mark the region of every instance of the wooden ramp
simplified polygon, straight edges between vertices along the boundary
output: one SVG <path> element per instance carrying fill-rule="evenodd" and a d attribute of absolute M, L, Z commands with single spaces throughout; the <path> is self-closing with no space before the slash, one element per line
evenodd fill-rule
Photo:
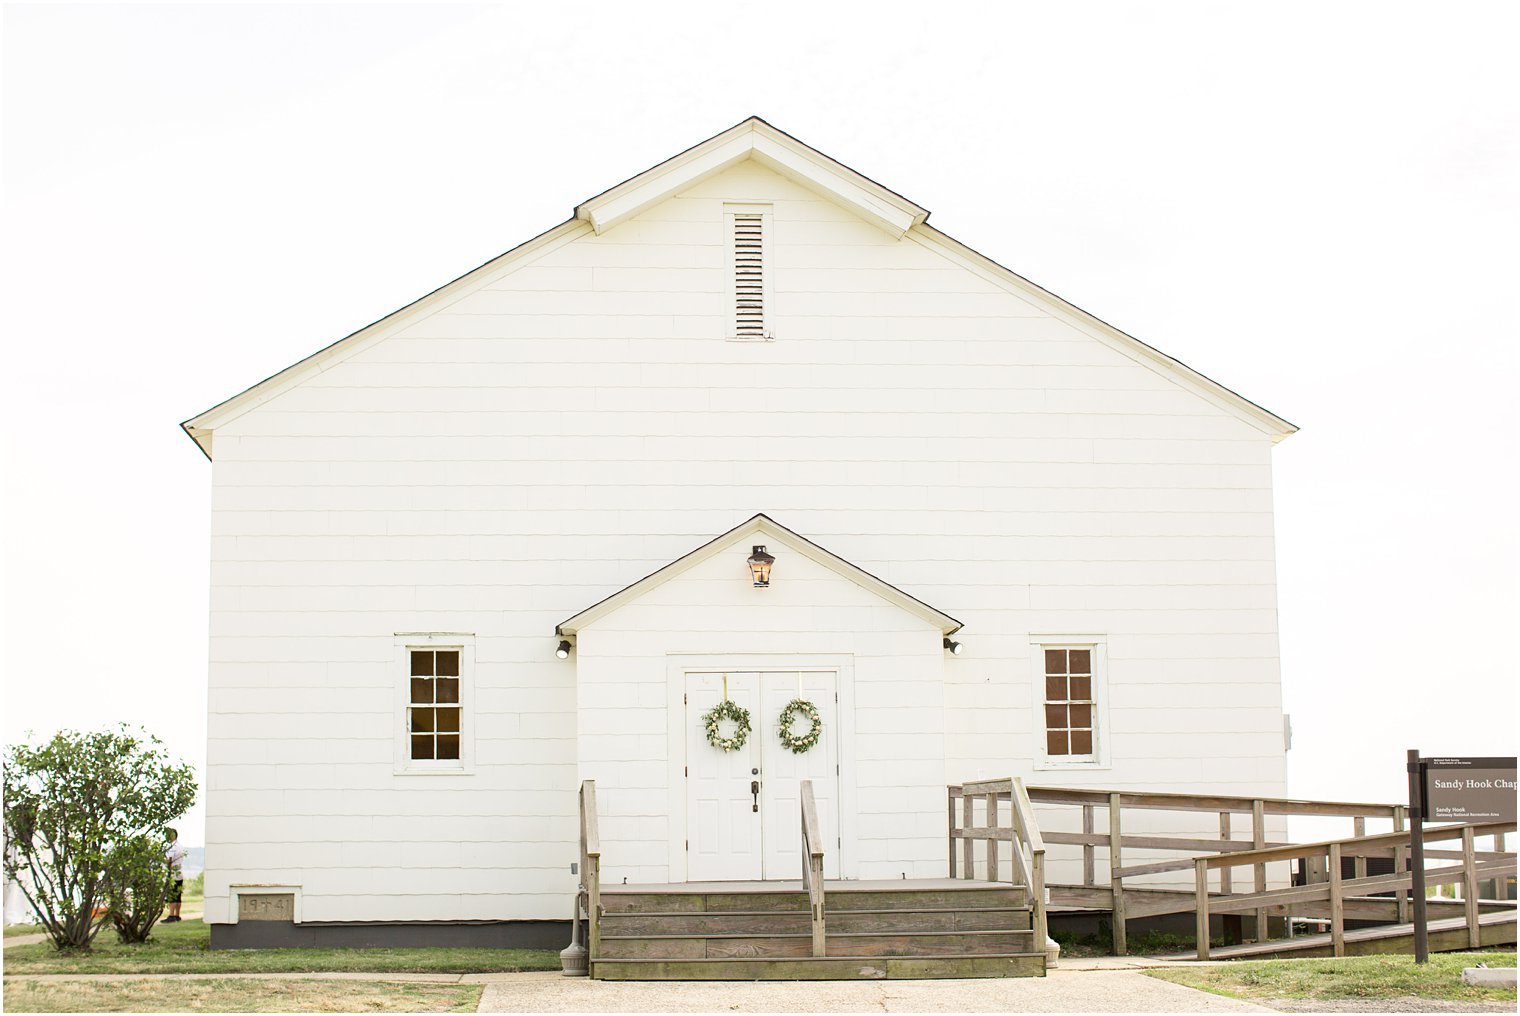
<path fill-rule="evenodd" d="M 1115 955 L 1127 952 L 1126 924 L 1133 919 L 1193 913 L 1198 960 L 1278 955 L 1307 956 L 1412 951 L 1412 914 L 1417 880 L 1427 887 L 1456 886 L 1450 897 L 1427 900 L 1432 949 L 1452 950 L 1515 942 L 1515 855 L 1505 839 L 1517 831 L 1514 821 L 1423 825 L 1423 870 L 1412 870 L 1413 836 L 1406 810 L 1399 805 L 1051 787 L 1027 787 L 1029 800 L 1042 808 L 1042 842 L 1080 848 L 1082 881 L 1048 885 L 1052 908 L 1110 912 Z M 1267 842 L 1267 819 L 1273 815 L 1349 819 L 1352 835 L 1303 843 Z M 1275 940 L 1268 937 L 1282 921 L 1327 921 L 1330 933 Z M 1145 832 L 1129 832 L 1128 811 L 1173 814 Z M 1229 936 L 1251 939 L 1250 944 L 1215 948 L 1210 940 L 1223 926 Z M 1125 849 L 1146 850 L 1142 863 L 1126 863 Z M 1368 821 L 1388 822 L 1392 831 L 1367 834 Z M 1188 855 L 1174 859 L 1150 859 L 1160 852 Z M 1347 927 L 1364 922 L 1384 922 L 1381 928 Z"/>
<path fill-rule="evenodd" d="M 1196 912 L 1197 890 L 1125 887 L 1125 910 L 1128 919 Z M 1112 892 L 1108 889 L 1072 884 L 1053 884 L 1048 886 L 1050 904 L 1054 911 L 1074 912 L 1091 911 L 1106 914 L 1112 911 Z M 1344 896 L 1342 904 L 1344 920 L 1400 923 L 1401 910 L 1407 907 L 1407 903 L 1391 896 Z M 1265 908 L 1267 916 L 1327 920 L 1333 916 L 1333 908 L 1328 900 L 1307 900 L 1291 906 L 1276 905 Z M 1430 921 L 1446 917 L 1465 917 L 1465 902 L 1458 899 L 1432 897 L 1426 902 Z M 1479 900 L 1480 911 L 1485 913 L 1513 909 L 1516 905 L 1508 900 Z M 1211 910 L 1228 897 L 1212 890 L 1209 894 Z"/>
<path fill-rule="evenodd" d="M 1212 948 L 1209 959 L 1253 959 L 1330 957 L 1336 954 L 1332 934 L 1326 933 L 1262 942 Z M 1344 933 L 1344 955 L 1413 954 L 1413 924 L 1400 924 L 1348 930 Z M 1428 941 L 1431 952 L 1458 951 L 1472 949 L 1466 917 L 1432 920 L 1428 921 Z M 1478 920 L 1481 948 L 1516 944 L 1516 911 L 1509 910 L 1481 915 Z M 1181 960 L 1196 959 L 1195 954 L 1189 953 L 1167 958 Z"/>

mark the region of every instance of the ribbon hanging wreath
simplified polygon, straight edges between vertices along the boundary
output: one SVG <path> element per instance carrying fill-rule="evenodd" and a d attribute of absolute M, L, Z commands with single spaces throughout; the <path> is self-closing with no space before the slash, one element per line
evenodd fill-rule
<path fill-rule="evenodd" d="M 779 736 L 783 746 L 795 754 L 804 754 L 815 746 L 821 737 L 822 725 L 820 716 L 815 704 L 799 697 L 788 703 L 779 715 Z M 799 715 L 807 717 L 811 724 L 810 729 L 804 734 L 798 735 L 793 732 L 792 725 Z"/>
<path fill-rule="evenodd" d="M 715 747 L 725 752 L 737 750 L 744 746 L 751 731 L 750 715 L 748 710 L 725 698 L 705 714 L 703 718 L 707 740 Z M 725 720 L 732 721 L 735 725 L 735 731 L 732 737 L 722 737 L 718 726 Z"/>

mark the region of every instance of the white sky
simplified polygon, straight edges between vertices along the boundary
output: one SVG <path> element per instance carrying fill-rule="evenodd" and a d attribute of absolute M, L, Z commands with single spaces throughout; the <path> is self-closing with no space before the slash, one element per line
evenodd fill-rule
<path fill-rule="evenodd" d="M 177 423 L 568 217 L 573 204 L 755 113 L 933 210 L 934 225 L 1303 427 L 1275 451 L 1284 693 L 1296 733 L 1289 769 L 1293 795 L 1400 800 L 1406 747 L 1444 754 L 1516 753 L 1517 485 L 1517 21 L 1515 4 L 1171 3 L 824 4 L 539 3 L 497 6 L 6 6 L 4 12 L 3 579 L 4 740 L 124 720 L 148 725 L 188 760 L 204 760 L 209 467 Z M 186 843 L 201 843 L 200 810 L 186 824 Z"/>

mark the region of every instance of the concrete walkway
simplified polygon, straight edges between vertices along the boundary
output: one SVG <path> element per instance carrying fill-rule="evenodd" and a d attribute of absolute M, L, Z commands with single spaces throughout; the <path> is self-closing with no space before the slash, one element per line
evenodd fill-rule
<path fill-rule="evenodd" d="M 607 982 L 565 977 L 553 972 L 477 974 L 287 973 L 24 975 L 6 977 L 6 981 L 52 982 L 71 981 L 120 982 L 148 980 L 339 980 L 485 985 L 478 1012 L 1261 1012 L 1276 1011 L 1258 1005 L 1217 996 L 1145 976 L 1134 969 L 1091 969 L 1057 970 L 1045 978 L 934 980 L 775 982 Z"/>
<path fill-rule="evenodd" d="M 1275 1010 L 1158 980 L 1132 969 L 1056 970 L 1044 978 L 780 982 L 637 982 L 591 981 L 549 973 L 507 975 L 511 979 L 487 981 L 479 1012 L 1220 1012 L 1271 1012 Z"/>

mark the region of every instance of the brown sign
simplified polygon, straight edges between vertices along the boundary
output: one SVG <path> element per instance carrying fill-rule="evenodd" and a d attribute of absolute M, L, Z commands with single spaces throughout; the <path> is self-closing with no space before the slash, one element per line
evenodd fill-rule
<path fill-rule="evenodd" d="M 1435 822 L 1515 822 L 1517 813 L 1516 800 L 1516 758 L 1481 757 L 1477 758 L 1424 758 L 1421 763 L 1424 770 L 1425 820 Z"/>

